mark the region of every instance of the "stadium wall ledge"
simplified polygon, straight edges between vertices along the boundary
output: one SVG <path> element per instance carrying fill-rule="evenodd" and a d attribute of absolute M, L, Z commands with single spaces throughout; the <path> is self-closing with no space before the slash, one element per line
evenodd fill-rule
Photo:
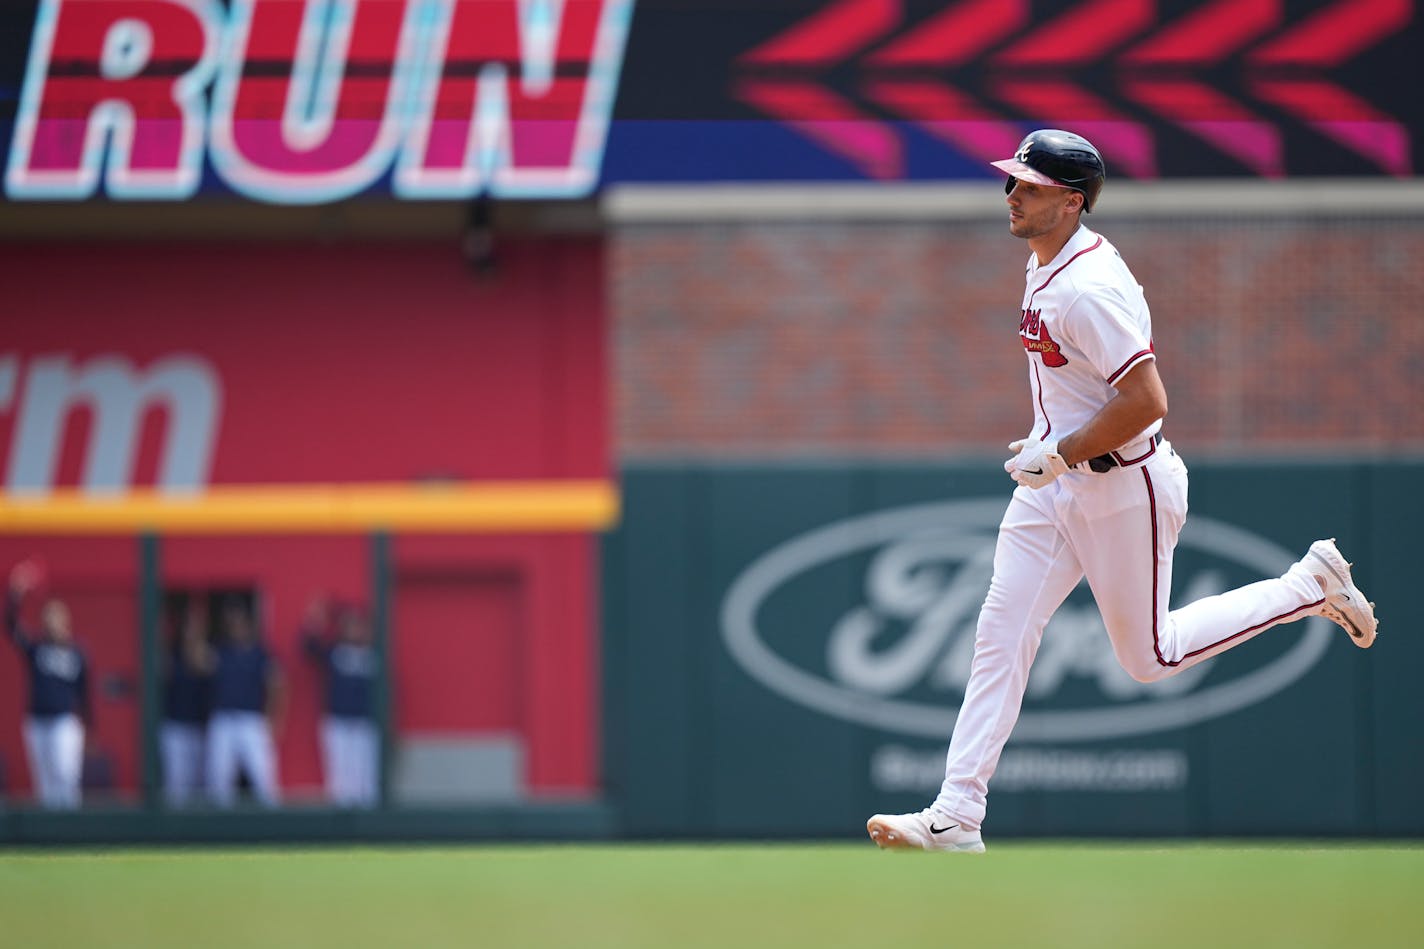
<path fill-rule="evenodd" d="M 59 812 L 30 809 L 0 810 L 0 846 L 190 845 L 195 844 L 384 843 L 607 839 L 615 835 L 617 824 L 614 808 L 602 802 L 532 802 L 509 806 L 473 808 L 414 808 L 363 810 L 320 808 L 293 808 L 281 810 L 189 811 L 153 811 L 95 808 L 74 812 Z"/>
<path fill-rule="evenodd" d="M 1003 196 L 986 181 L 931 183 L 755 183 L 680 185 L 643 184 L 610 186 L 603 192 L 600 210 L 604 219 L 614 225 L 808 220 L 877 221 L 996 220 L 1003 217 Z M 1424 179 L 1368 179 L 1299 178 L 1274 180 L 1230 180 L 1110 181 L 1097 216 L 1119 218 L 1294 217 L 1392 217 L 1424 214 Z"/>

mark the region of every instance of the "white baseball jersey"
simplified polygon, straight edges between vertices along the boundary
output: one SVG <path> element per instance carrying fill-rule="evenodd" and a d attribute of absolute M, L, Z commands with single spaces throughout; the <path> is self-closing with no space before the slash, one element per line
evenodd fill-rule
<path fill-rule="evenodd" d="M 1150 312 L 1141 288 L 1111 242 L 1082 225 L 1056 257 L 1047 264 L 1039 265 L 1036 255 L 1029 255 L 1019 334 L 1027 354 L 1035 420 L 1031 435 L 1045 441 L 1064 437 L 1083 426 L 1116 394 L 1113 384 L 1142 362 L 1154 358 Z M 1159 419 L 1130 442 L 1129 446 L 1156 433 L 1162 425 Z M 1132 463 L 1143 459 L 1129 457 L 1118 462 Z M 1149 442 L 1143 450 L 1156 447 Z"/>

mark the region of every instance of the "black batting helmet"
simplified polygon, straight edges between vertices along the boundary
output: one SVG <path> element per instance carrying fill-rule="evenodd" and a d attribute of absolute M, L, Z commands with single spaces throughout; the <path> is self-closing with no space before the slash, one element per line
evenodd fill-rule
<path fill-rule="evenodd" d="M 1032 132 L 1023 139 L 1013 158 L 992 162 L 993 166 L 1011 175 L 1005 186 L 1006 195 L 1011 192 L 1016 178 L 1044 185 L 1069 188 L 1084 194 L 1084 211 L 1091 212 L 1105 181 L 1105 165 L 1097 149 L 1083 137 L 1073 133 L 1056 129 L 1043 129 Z"/>

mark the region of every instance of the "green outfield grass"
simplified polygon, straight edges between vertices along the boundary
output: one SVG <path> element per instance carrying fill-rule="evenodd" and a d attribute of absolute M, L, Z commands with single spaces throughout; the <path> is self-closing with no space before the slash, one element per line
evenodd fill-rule
<path fill-rule="evenodd" d="M 1002 842 L 982 857 L 877 852 L 871 845 L 509 845 L 451 848 L 259 849 L 0 854 L 0 937 L 6 947 L 146 947 L 547 947 L 937 946 L 1092 947 L 1357 947 L 1424 946 L 1424 847 L 1417 844 L 1138 844 Z"/>

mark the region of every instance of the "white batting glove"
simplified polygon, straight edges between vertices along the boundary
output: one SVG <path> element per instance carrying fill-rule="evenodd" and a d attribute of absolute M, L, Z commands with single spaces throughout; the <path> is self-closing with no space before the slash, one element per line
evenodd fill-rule
<path fill-rule="evenodd" d="M 1040 489 L 1071 470 L 1057 449 L 1057 441 L 1044 442 L 1037 439 L 1027 439 L 1010 443 L 1009 449 L 1017 453 L 1004 463 L 1005 470 L 1016 483 L 1034 489 Z"/>

